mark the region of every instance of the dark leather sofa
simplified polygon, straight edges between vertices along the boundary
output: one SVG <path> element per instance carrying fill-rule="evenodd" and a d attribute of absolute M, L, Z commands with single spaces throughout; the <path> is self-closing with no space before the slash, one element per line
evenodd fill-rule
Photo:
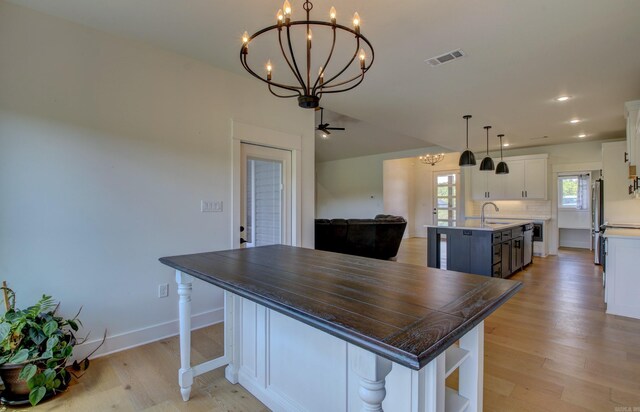
<path fill-rule="evenodd" d="M 315 249 L 380 259 L 388 259 L 396 257 L 407 223 L 403 217 L 387 215 L 378 215 L 373 219 L 315 219 Z"/>

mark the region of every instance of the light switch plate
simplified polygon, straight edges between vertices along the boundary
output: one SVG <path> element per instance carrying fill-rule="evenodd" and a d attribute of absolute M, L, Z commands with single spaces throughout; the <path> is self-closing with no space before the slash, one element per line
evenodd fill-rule
<path fill-rule="evenodd" d="M 222 212 L 223 210 L 223 202 L 221 201 L 210 201 L 202 200 L 201 203 L 201 212 Z"/>

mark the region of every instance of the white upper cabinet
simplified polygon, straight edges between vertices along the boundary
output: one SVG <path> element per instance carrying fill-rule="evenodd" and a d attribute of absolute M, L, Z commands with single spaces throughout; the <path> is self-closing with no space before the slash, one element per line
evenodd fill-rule
<path fill-rule="evenodd" d="M 525 198 L 524 188 L 525 176 L 525 160 L 511 160 L 507 158 L 505 161 L 509 168 L 509 173 L 505 176 L 506 180 L 505 193 L 505 199 L 520 200 Z"/>
<path fill-rule="evenodd" d="M 547 200 L 547 158 L 543 159 L 531 159 L 525 160 L 525 168 L 524 183 L 525 197 L 528 199 L 534 199 Z"/>
<path fill-rule="evenodd" d="M 626 136 L 627 140 L 627 151 L 629 164 L 632 165 L 640 166 L 640 100 L 625 102 L 625 115 L 627 122 L 627 132 Z"/>
<path fill-rule="evenodd" d="M 497 175 L 493 172 L 483 172 L 476 166 L 471 168 L 471 186 L 470 193 L 473 200 L 547 200 L 547 154 L 540 155 L 522 156 L 503 159 L 509 167 L 509 173 L 505 175 Z"/>
<path fill-rule="evenodd" d="M 504 199 L 504 176 L 496 175 L 494 171 L 480 171 L 478 166 L 471 167 L 471 196 L 473 200 L 497 200 Z"/>
<path fill-rule="evenodd" d="M 508 158 L 505 159 L 509 167 L 509 174 L 507 175 L 505 191 L 505 199 L 518 200 L 528 199 L 529 200 L 547 200 L 547 157 L 542 158 L 536 158 L 512 160 Z"/>
<path fill-rule="evenodd" d="M 473 200 L 488 200 L 489 196 L 487 187 L 488 173 L 479 170 L 479 167 L 473 166 L 469 169 L 471 173 L 471 196 Z"/>

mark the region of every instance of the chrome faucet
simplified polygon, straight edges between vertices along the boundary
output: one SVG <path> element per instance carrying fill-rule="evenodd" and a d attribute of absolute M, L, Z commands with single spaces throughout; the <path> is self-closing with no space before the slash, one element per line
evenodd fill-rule
<path fill-rule="evenodd" d="M 483 203 L 481 211 L 481 225 L 484 226 L 485 222 L 485 206 L 490 205 L 494 206 L 496 212 L 500 211 L 499 210 L 498 206 L 493 202 L 487 202 Z"/>

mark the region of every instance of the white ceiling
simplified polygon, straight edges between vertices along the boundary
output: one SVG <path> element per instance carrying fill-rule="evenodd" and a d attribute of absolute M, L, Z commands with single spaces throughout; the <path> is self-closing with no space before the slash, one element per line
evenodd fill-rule
<path fill-rule="evenodd" d="M 624 137 L 623 102 L 640 98 L 640 1 L 634 0 L 448 0 L 408 0 L 400 2 L 373 0 L 316 0 L 312 17 L 325 20 L 327 11 L 334 4 L 338 12 L 338 19 L 345 23 L 356 9 L 362 17 L 362 31 L 374 45 L 377 59 L 362 85 L 350 92 L 323 97 L 322 105 L 333 111 L 369 124 L 369 128 L 386 131 L 370 135 L 367 145 L 354 142 L 344 148 L 351 153 L 361 146 L 362 153 L 409 149 L 424 142 L 423 146 L 434 144 L 454 150 L 464 149 L 464 114 L 470 114 L 471 148 L 478 151 L 485 148 L 484 125 L 492 125 L 492 147 L 497 148 L 496 133 L 504 133 L 514 148 L 579 141 L 576 135 L 585 132 L 588 140 Z M 239 62 L 240 36 L 245 29 L 251 33 L 273 22 L 281 1 L 143 0 L 12 0 L 12 2 L 122 36 L 133 38 L 211 63 L 216 66 L 247 76 L 247 81 L 257 81 L 244 72 Z M 461 47 L 468 56 L 433 69 L 423 60 Z M 572 99 L 564 103 L 554 102 L 554 96 L 569 94 Z M 302 0 L 292 0 L 294 13 L 301 11 Z M 576 126 L 567 123 L 573 117 L 584 121 Z M 325 156 L 341 156 L 341 151 L 337 149 Z M 292 110 L 303 110 L 292 100 Z"/>

